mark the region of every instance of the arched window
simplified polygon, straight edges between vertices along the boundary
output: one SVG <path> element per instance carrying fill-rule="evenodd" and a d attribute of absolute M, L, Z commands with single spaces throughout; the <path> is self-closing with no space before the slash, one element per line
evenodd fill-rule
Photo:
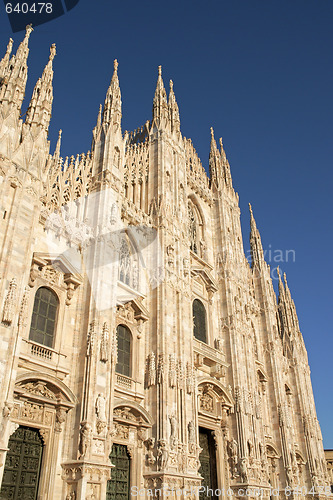
<path fill-rule="evenodd" d="M 36 292 L 30 330 L 29 339 L 39 343 L 48 347 L 53 347 L 56 320 L 59 301 L 55 293 L 49 289 L 41 286 Z"/>
<path fill-rule="evenodd" d="M 207 336 L 206 317 L 206 313 L 205 308 L 201 301 L 196 298 L 193 303 L 193 319 L 194 337 L 200 341 L 207 343 Z"/>
<path fill-rule="evenodd" d="M 119 325 L 117 328 L 118 357 L 116 368 L 116 373 L 122 374 L 126 376 L 131 377 L 131 352 L 132 336 L 130 331 L 127 327 L 123 325 Z"/>
<path fill-rule="evenodd" d="M 119 259 L 119 280 L 132 288 L 136 289 L 138 285 L 138 281 L 139 277 L 137 255 L 126 234 L 123 234 L 121 238 L 120 250 Z"/>

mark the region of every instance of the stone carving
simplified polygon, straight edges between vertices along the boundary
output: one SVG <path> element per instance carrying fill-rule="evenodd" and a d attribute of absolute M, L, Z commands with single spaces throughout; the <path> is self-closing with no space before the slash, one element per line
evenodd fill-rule
<path fill-rule="evenodd" d="M 247 459 L 244 457 L 240 459 L 239 466 L 239 472 L 240 478 L 243 483 L 247 483 L 248 481 L 247 461 Z"/>
<path fill-rule="evenodd" d="M 197 446 L 196 445 L 196 429 L 194 421 L 190 421 L 188 424 L 188 437 L 189 453 L 194 454 L 196 451 Z"/>
<path fill-rule="evenodd" d="M 138 445 L 141 449 L 142 446 L 142 444 L 147 438 L 147 429 L 144 427 L 138 427 L 137 431 L 137 435 Z"/>
<path fill-rule="evenodd" d="M 97 433 L 100 434 L 102 433 L 106 426 L 106 402 L 105 398 L 103 394 L 99 393 L 96 400 L 95 405 L 95 411 L 97 418 L 96 425 Z"/>
<path fill-rule="evenodd" d="M 25 287 L 20 307 L 18 322 L 18 327 L 22 327 L 26 326 L 27 314 L 27 309 L 29 297 L 30 289 L 27 285 L 27 287 Z"/>
<path fill-rule="evenodd" d="M 230 458 L 230 464 L 231 474 L 232 478 L 234 478 L 236 474 L 237 469 L 238 453 L 238 445 L 236 440 L 234 439 L 233 439 L 227 442 L 227 451 Z"/>
<path fill-rule="evenodd" d="M 73 491 L 69 492 L 66 496 L 66 500 L 76 500 L 76 495 L 75 491 Z"/>
<path fill-rule="evenodd" d="M 119 439 L 128 440 L 129 436 L 129 430 L 128 426 L 117 423 L 116 423 L 114 427 L 113 435 L 118 437 Z"/>
<path fill-rule="evenodd" d="M 31 382 L 24 384 L 23 383 L 20 387 L 29 393 L 44 397 L 50 399 L 55 400 L 57 399 L 55 395 L 51 390 L 46 387 L 46 383 L 44 382 L 36 381 L 38 382 Z"/>
<path fill-rule="evenodd" d="M 151 437 L 144 441 L 144 442 L 146 446 L 147 450 L 146 458 L 149 465 L 153 465 L 156 461 L 156 459 L 153 453 L 153 451 L 155 444 L 155 438 Z"/>
<path fill-rule="evenodd" d="M 6 419 L 10 417 L 13 408 L 13 404 L 8 402 L 5 402 L 2 413 L 4 419 Z"/>
<path fill-rule="evenodd" d="M 128 420 L 135 422 L 138 422 L 139 419 L 133 414 L 130 407 L 122 407 L 114 410 L 114 414 L 116 417 Z"/>
<path fill-rule="evenodd" d="M 109 344 L 109 331 L 108 326 L 106 322 L 104 322 L 102 330 L 100 346 L 100 361 L 105 362 L 109 361 L 108 360 Z"/>
<path fill-rule="evenodd" d="M 169 355 L 169 386 L 172 388 L 176 387 L 176 363 L 175 356 L 173 353 Z"/>
<path fill-rule="evenodd" d="M 37 422 L 42 422 L 43 420 L 43 409 L 40 405 L 27 402 L 24 402 L 24 404 L 22 410 L 22 418 Z"/>
<path fill-rule="evenodd" d="M 164 355 L 162 354 L 160 354 L 158 360 L 157 379 L 157 383 L 161 385 L 164 379 Z"/>
<path fill-rule="evenodd" d="M 79 459 L 83 459 L 86 458 L 89 452 L 91 444 L 91 428 L 90 424 L 86 422 L 82 422 L 81 425 L 80 431 L 79 450 Z"/>
<path fill-rule="evenodd" d="M 213 412 L 214 408 L 214 405 L 213 398 L 209 393 L 204 391 L 200 396 L 200 409 L 209 412 Z"/>
<path fill-rule="evenodd" d="M 57 432 L 61 432 L 62 428 L 62 424 L 65 422 L 66 418 L 66 412 L 65 408 L 61 407 L 58 407 L 56 411 L 56 416 L 55 429 Z"/>
<path fill-rule="evenodd" d="M 153 352 L 149 355 L 148 360 L 148 387 L 152 386 L 156 384 L 156 372 L 155 353 Z"/>
<path fill-rule="evenodd" d="M 194 379 L 193 372 L 193 368 L 191 363 L 189 362 L 187 362 L 186 369 L 186 388 L 187 394 L 192 394 L 194 388 L 194 384 L 193 377 Z"/>
<path fill-rule="evenodd" d="M 94 319 L 90 324 L 88 333 L 87 342 L 87 357 L 92 356 L 95 348 L 96 340 L 96 335 L 95 328 L 96 322 Z"/>
<path fill-rule="evenodd" d="M 169 455 L 167 444 L 167 441 L 164 439 L 160 439 L 157 444 L 157 450 L 158 464 L 159 470 L 164 470 L 167 466 L 168 459 Z"/>
<path fill-rule="evenodd" d="M 178 440 L 177 439 L 177 419 L 175 415 L 173 414 L 169 417 L 170 423 L 170 429 L 171 427 L 170 436 L 170 443 L 171 449 L 174 449 L 176 447 L 177 447 Z"/>
<path fill-rule="evenodd" d="M 15 278 L 13 278 L 10 282 L 8 290 L 5 299 L 3 309 L 2 318 L 2 322 L 7 325 L 10 325 L 12 322 L 14 317 L 16 301 L 16 295 L 17 283 Z"/>

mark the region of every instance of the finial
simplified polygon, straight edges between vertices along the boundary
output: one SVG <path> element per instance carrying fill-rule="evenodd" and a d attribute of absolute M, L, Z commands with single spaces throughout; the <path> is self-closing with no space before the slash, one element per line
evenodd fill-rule
<path fill-rule="evenodd" d="M 26 26 L 26 37 L 29 37 L 32 31 L 33 31 L 32 24 L 30 24 Z"/>
<path fill-rule="evenodd" d="M 158 67 L 158 73 L 161 78 L 162 72 L 162 67 L 160 64 Z"/>
<path fill-rule="evenodd" d="M 214 138 L 214 131 L 213 127 L 210 127 L 211 137 Z"/>
<path fill-rule="evenodd" d="M 13 39 L 11 38 L 10 37 L 7 47 L 7 53 L 9 53 L 10 54 L 12 50 L 13 43 Z"/>
<path fill-rule="evenodd" d="M 220 148 L 222 152 L 223 148 L 222 136 L 219 140 Z"/>
<path fill-rule="evenodd" d="M 285 284 L 287 285 L 287 281 L 286 274 L 285 271 L 283 275 Z"/>
<path fill-rule="evenodd" d="M 251 203 L 249 203 L 249 210 L 252 217 L 253 215 L 253 213 Z"/>
<path fill-rule="evenodd" d="M 170 91 L 173 91 L 173 82 L 170 78 L 169 87 L 170 85 Z"/>
<path fill-rule="evenodd" d="M 114 71 L 117 72 L 118 68 L 118 64 L 119 66 L 117 59 L 115 59 L 114 62 Z"/>
<path fill-rule="evenodd" d="M 56 54 L 56 45 L 57 44 L 53 43 L 50 48 L 50 52 L 49 61 L 53 61 L 54 58 Z"/>
<path fill-rule="evenodd" d="M 278 265 L 277 268 L 277 272 L 279 280 L 280 282 L 281 278 L 279 266 Z"/>
<path fill-rule="evenodd" d="M 60 129 L 59 132 L 58 137 L 60 141 L 62 134 L 62 129 Z"/>

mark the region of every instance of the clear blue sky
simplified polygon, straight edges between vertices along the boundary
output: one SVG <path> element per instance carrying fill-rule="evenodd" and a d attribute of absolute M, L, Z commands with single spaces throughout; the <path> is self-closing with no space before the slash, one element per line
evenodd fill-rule
<path fill-rule="evenodd" d="M 80 0 L 79 5 L 63 17 L 35 29 L 30 42 L 28 97 L 48 58 L 50 44 L 56 42 L 58 54 L 54 62 L 54 104 L 50 132 L 51 147 L 53 151 L 59 128 L 63 130 L 63 156 L 88 151 L 91 143 L 91 131 L 96 121 L 99 104 L 103 102 L 113 69 L 113 59 L 118 58 L 123 105 L 123 129 L 132 130 L 150 119 L 158 65 L 162 65 L 165 84 L 172 78 L 180 110 L 182 134 L 192 138 L 203 164 L 207 167 L 210 141 L 209 127 L 214 126 L 216 137 L 222 136 L 231 166 L 234 185 L 239 194 L 245 250 L 248 250 L 249 220 L 247 205 L 251 201 L 264 246 L 268 251 L 295 249 L 295 262 L 280 263 L 287 276 L 296 305 L 309 357 L 318 416 L 322 428 L 325 448 L 333 448 L 332 353 L 332 215 L 333 99 L 333 2 L 329 0 L 252 0 L 212 1 L 124 2 Z M 0 9 L 0 41 L 3 55 L 11 31 L 2 3 Z M 23 33 L 14 34 L 15 48 Z"/>

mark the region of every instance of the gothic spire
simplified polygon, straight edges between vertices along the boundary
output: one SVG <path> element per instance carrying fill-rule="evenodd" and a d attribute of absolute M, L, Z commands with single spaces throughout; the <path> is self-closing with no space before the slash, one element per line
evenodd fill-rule
<path fill-rule="evenodd" d="M 25 125 L 30 126 L 34 125 L 39 128 L 46 130 L 48 130 L 49 123 L 51 118 L 51 114 L 53 98 L 53 89 L 52 85 L 53 77 L 53 60 L 56 54 L 56 48 L 55 44 L 51 44 L 49 60 L 45 67 L 41 78 L 39 78 L 35 86 L 29 106 L 26 115 Z"/>
<path fill-rule="evenodd" d="M 58 138 L 56 146 L 54 153 L 53 158 L 58 160 L 60 156 L 61 143 L 62 131 L 60 128 Z"/>
<path fill-rule="evenodd" d="M 217 148 L 216 140 L 215 140 L 213 127 L 210 128 L 211 138 L 210 148 L 209 161 L 209 166 L 210 178 L 215 181 L 216 185 L 220 184 L 219 183 L 219 163 L 220 157 L 219 152 Z"/>
<path fill-rule="evenodd" d="M 9 62 L 10 56 L 12 49 L 13 44 L 13 40 L 11 37 L 7 46 L 6 52 L 3 58 L 0 62 L 0 86 L 2 82 L 8 71 L 9 67 Z"/>
<path fill-rule="evenodd" d="M 158 76 L 156 88 L 153 103 L 153 121 L 159 126 L 162 121 L 166 122 L 168 118 L 168 108 L 166 92 L 164 86 L 162 78 L 162 68 L 160 65 L 158 68 Z"/>
<path fill-rule="evenodd" d="M 249 202 L 250 218 L 251 216 L 250 223 L 251 230 L 250 235 L 250 242 L 252 262 L 252 268 L 256 267 L 260 270 L 264 261 L 264 256 L 262 244 L 260 234 L 257 228 L 255 220 L 253 214 L 251 205 Z"/>
<path fill-rule="evenodd" d="M 280 273 L 279 267 L 277 267 L 278 280 L 279 298 L 279 303 L 283 301 L 284 301 L 285 293 L 284 287 L 283 284 Z"/>
<path fill-rule="evenodd" d="M 122 113 L 121 106 L 122 108 L 120 85 L 119 87 L 118 70 L 118 62 L 116 58 L 114 61 L 114 70 L 110 85 L 106 94 L 103 113 L 103 122 L 107 127 L 112 123 L 120 125 L 121 121 Z"/>
<path fill-rule="evenodd" d="M 26 33 L 24 39 L 20 44 L 15 55 L 13 55 L 7 65 L 7 69 L 0 86 L 0 103 L 6 102 L 10 105 L 19 110 L 21 109 L 22 104 L 24 97 L 27 78 L 27 60 L 29 52 L 28 43 L 30 35 L 33 30 L 32 26 L 28 25 L 26 28 Z M 5 57 L 4 65 L 6 64 L 6 60 L 9 55 L 11 50 L 12 42 L 10 41 Z"/>
<path fill-rule="evenodd" d="M 222 138 L 219 139 L 220 148 L 220 152 L 221 160 L 223 168 L 226 185 L 229 187 L 232 187 L 232 180 L 229 161 L 227 159 L 222 140 Z"/>
<path fill-rule="evenodd" d="M 173 82 L 174 81 L 170 80 L 170 89 L 168 102 L 170 121 L 171 127 L 171 131 L 180 132 L 180 121 L 178 104 L 177 104 L 173 88 Z"/>

